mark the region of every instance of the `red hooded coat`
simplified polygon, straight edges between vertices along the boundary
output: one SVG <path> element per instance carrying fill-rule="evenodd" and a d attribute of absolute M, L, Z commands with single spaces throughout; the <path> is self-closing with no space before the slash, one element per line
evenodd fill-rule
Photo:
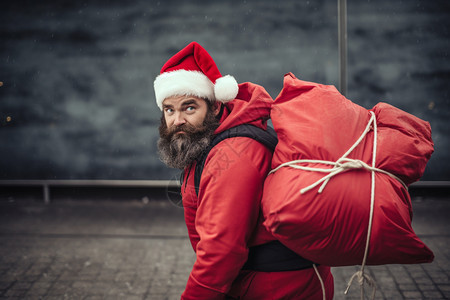
<path fill-rule="evenodd" d="M 186 169 L 182 187 L 183 204 L 185 212 L 185 219 L 191 243 L 196 253 L 197 258 L 190 275 L 182 299 L 225 299 L 225 295 L 247 299 L 279 299 L 285 297 L 321 299 L 322 295 L 319 279 L 312 268 L 306 270 L 283 272 L 266 272 L 240 271 L 247 259 L 248 247 L 263 244 L 275 239 L 262 224 L 263 222 L 260 206 L 264 181 L 271 167 L 272 152 L 254 139 L 243 137 L 237 137 L 224 140 L 212 149 L 207 158 L 200 182 L 198 198 L 194 186 L 194 176 L 195 164 Z M 217 133 L 242 124 L 251 124 L 266 129 L 273 100 L 261 86 L 249 83 L 239 84 L 239 92 L 236 99 L 226 104 Z M 333 295 L 333 279 L 329 267 L 319 267 L 319 272 L 325 282 L 327 298 L 331 299 Z"/>

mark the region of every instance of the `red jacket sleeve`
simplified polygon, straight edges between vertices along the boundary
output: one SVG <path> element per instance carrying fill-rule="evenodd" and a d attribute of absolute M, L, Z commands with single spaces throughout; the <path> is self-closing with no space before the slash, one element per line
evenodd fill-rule
<path fill-rule="evenodd" d="M 206 162 L 201 179 L 199 194 L 199 200 L 195 222 L 195 228 L 200 238 L 196 250 L 197 258 L 181 299 L 223 299 L 240 270 L 247 259 L 248 249 L 247 244 L 256 226 L 259 214 L 264 180 L 270 167 L 271 153 L 266 147 L 252 139 L 240 137 L 225 140 L 213 148 Z"/>

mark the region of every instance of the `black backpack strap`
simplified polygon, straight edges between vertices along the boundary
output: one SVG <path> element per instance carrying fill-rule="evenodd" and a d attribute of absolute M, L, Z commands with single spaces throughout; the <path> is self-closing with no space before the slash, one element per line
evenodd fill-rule
<path fill-rule="evenodd" d="M 300 256 L 277 240 L 260 245 L 251 247 L 249 249 L 248 258 L 242 269 L 263 272 L 276 272 L 300 270 L 312 268 L 314 263 Z"/>
<path fill-rule="evenodd" d="M 212 148 L 222 141 L 228 138 L 237 137 L 246 137 L 251 138 L 259 142 L 264 145 L 273 152 L 275 148 L 278 141 L 276 134 L 273 128 L 269 127 L 265 130 L 250 124 L 244 124 L 233 127 L 218 134 L 214 137 L 209 147 L 208 148 L 197 161 L 195 169 L 194 181 L 196 194 L 198 195 L 201 177 L 205 163 L 207 157 Z"/>

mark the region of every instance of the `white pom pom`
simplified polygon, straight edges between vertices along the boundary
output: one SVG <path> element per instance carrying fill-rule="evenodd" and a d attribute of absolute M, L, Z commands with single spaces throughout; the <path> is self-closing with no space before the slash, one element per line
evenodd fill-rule
<path fill-rule="evenodd" d="M 234 77 L 230 75 L 227 75 L 217 79 L 215 83 L 214 90 L 216 100 L 225 103 L 230 101 L 236 98 L 237 95 L 239 90 L 237 82 Z"/>

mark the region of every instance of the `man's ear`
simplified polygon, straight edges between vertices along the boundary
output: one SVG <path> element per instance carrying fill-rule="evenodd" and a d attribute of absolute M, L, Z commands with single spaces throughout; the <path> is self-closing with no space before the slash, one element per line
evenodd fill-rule
<path fill-rule="evenodd" d="M 221 109 L 221 108 L 223 104 L 222 102 L 217 101 L 213 104 L 214 106 L 214 115 L 216 116 L 220 113 Z"/>

